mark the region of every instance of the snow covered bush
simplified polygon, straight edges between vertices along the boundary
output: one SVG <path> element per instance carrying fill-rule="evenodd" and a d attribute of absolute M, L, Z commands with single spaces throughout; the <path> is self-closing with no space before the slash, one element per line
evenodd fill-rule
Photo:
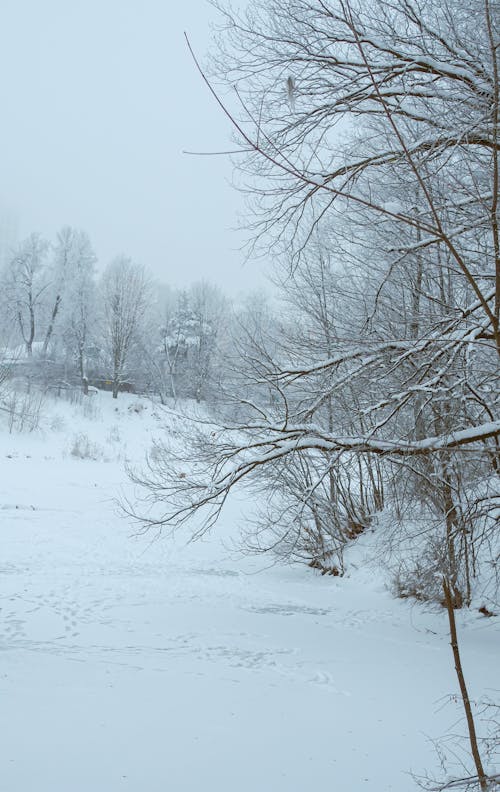
<path fill-rule="evenodd" d="M 43 408 L 45 400 L 45 394 L 37 388 L 27 384 L 13 381 L 5 388 L 0 396 L 0 405 L 7 419 L 9 432 L 32 432 L 39 428 Z"/>
<path fill-rule="evenodd" d="M 106 452 L 103 446 L 89 439 L 88 435 L 82 432 L 74 435 L 69 452 L 71 456 L 82 460 L 105 461 L 109 461 L 109 457 Z"/>

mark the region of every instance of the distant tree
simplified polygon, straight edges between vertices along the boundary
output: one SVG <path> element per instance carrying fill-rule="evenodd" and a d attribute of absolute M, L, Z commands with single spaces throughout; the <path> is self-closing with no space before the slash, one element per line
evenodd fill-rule
<path fill-rule="evenodd" d="M 218 358 L 218 344 L 225 325 L 228 311 L 228 302 L 222 293 L 217 287 L 203 281 L 192 285 L 189 291 L 189 300 L 191 311 L 191 340 L 188 351 L 188 360 L 194 398 L 199 402 L 214 396 L 214 389 L 218 380 L 218 370 L 220 362 Z"/>
<path fill-rule="evenodd" d="M 188 296 L 185 290 L 173 294 L 169 294 L 164 307 L 163 324 L 161 328 L 161 348 L 163 361 L 172 399 L 176 402 L 178 395 L 187 396 L 187 390 L 184 383 L 189 342 L 190 344 L 193 324 L 193 318 L 190 310 Z"/>
<path fill-rule="evenodd" d="M 72 361 L 76 363 L 79 376 L 84 383 L 86 376 L 86 361 L 89 349 L 96 336 L 97 304 L 97 295 L 94 277 L 94 270 L 96 258 L 89 239 L 86 232 L 71 230 L 70 243 L 68 252 L 69 266 L 64 292 L 64 301 L 61 314 L 62 338 L 64 346 Z M 62 242 L 64 246 L 66 237 L 63 237 Z M 61 256 L 65 248 L 61 248 Z"/>
<path fill-rule="evenodd" d="M 149 290 L 148 283 L 144 268 L 132 262 L 130 258 L 119 256 L 112 261 L 104 272 L 101 285 L 103 309 L 103 339 L 107 356 L 111 366 L 112 392 L 113 398 L 117 398 L 120 384 L 123 380 L 130 353 L 138 332 L 141 321 L 148 307 Z"/>
<path fill-rule="evenodd" d="M 46 275 L 46 260 L 49 244 L 38 233 L 32 233 L 20 243 L 6 267 L 4 274 L 4 285 L 8 311 L 14 319 L 24 343 L 27 356 L 32 358 L 33 350 L 33 344 L 36 339 L 39 329 L 39 325 L 44 305 L 44 299 L 48 286 Z"/>
<path fill-rule="evenodd" d="M 51 303 L 42 351 L 43 356 L 46 356 L 54 333 L 56 322 L 62 318 L 62 307 L 64 307 L 65 319 L 73 325 L 77 315 L 73 314 L 73 321 L 69 320 L 73 310 L 73 304 L 77 313 L 81 314 L 82 304 L 81 299 L 87 299 L 82 292 L 82 288 L 85 293 L 89 290 L 83 283 L 92 278 L 92 272 L 96 259 L 88 235 L 83 231 L 65 225 L 58 234 L 49 273 L 50 283 L 48 290 Z M 79 336 L 82 329 L 82 316 L 77 321 L 80 325 Z M 84 325 L 88 325 L 84 316 L 83 318 Z M 82 370 L 81 359 L 78 366 Z"/>
<path fill-rule="evenodd" d="M 165 303 L 164 319 L 161 331 L 161 347 L 165 370 L 170 386 L 170 393 L 174 401 L 178 397 L 195 398 L 198 402 L 209 399 L 214 395 L 214 386 L 218 372 L 218 342 L 227 317 L 228 305 L 226 298 L 218 288 L 206 282 L 199 282 L 192 285 L 189 289 L 170 294 Z"/>

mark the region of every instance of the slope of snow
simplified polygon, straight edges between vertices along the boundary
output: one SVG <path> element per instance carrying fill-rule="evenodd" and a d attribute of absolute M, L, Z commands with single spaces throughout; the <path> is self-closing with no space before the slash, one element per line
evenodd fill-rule
<path fill-rule="evenodd" d="M 436 756 L 430 739 L 449 732 L 461 714 L 455 703 L 443 707 L 443 697 L 457 690 L 444 616 L 391 598 L 380 578 L 362 567 L 348 579 L 321 578 L 305 568 L 269 566 L 268 559 L 241 557 L 232 546 L 231 537 L 237 535 L 247 503 L 230 501 L 217 530 L 197 544 L 186 544 L 187 535 L 153 541 L 151 536 L 138 536 L 116 508 L 116 497 L 134 494 L 124 471 L 124 460 L 139 461 L 163 421 L 148 404 L 122 394 L 117 402 L 102 392 L 86 410 L 60 402 L 49 406 L 42 431 L 26 435 L 0 433 L 0 504 L 2 548 L 0 563 L 0 746 L 3 792 L 195 792 L 295 792 L 317 789 L 409 792 L 417 787 L 409 772 L 436 769 Z M 474 699 L 498 686 L 498 620 L 460 614 L 464 666 Z M 94 460 L 74 455 L 85 446 Z"/>

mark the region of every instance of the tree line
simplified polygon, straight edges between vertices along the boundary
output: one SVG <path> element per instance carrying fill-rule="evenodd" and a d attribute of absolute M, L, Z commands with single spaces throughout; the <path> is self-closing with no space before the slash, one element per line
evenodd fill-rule
<path fill-rule="evenodd" d="M 17 377 L 23 371 L 48 386 L 80 386 L 87 392 L 89 383 L 111 390 L 115 399 L 122 389 L 156 396 L 162 401 L 193 398 L 199 401 L 210 400 L 216 392 L 230 308 L 229 301 L 218 287 L 205 282 L 196 283 L 187 289 L 176 289 L 155 281 L 145 268 L 123 255 L 112 260 L 99 276 L 97 272 L 97 260 L 88 233 L 65 225 L 51 244 L 38 233 L 32 233 L 11 252 L 0 274 L 1 321 L 0 325 L 3 369 Z"/>

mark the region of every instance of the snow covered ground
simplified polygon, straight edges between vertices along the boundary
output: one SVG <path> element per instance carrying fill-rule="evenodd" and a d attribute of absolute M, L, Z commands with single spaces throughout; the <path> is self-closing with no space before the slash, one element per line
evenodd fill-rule
<path fill-rule="evenodd" d="M 83 408 L 62 402 L 50 404 L 40 432 L 28 434 L 0 433 L 0 506 L 2 549 L 0 560 L 0 789 L 4 792 L 288 792 L 320 789 L 338 792 L 407 792 L 418 788 L 409 773 L 437 769 L 432 739 L 450 732 L 461 712 L 454 703 L 443 707 L 443 697 L 457 691 L 444 616 L 392 598 L 374 571 L 362 567 L 344 579 L 324 578 L 306 568 L 269 566 L 269 559 L 241 557 L 229 541 L 238 532 L 245 503 L 230 503 L 216 531 L 196 544 L 186 544 L 186 535 L 154 541 L 134 535 L 134 529 L 117 511 L 115 497 L 133 492 L 124 471 L 124 459 L 139 460 L 162 422 L 150 406 L 136 412 L 137 399 L 124 395 L 116 402 L 101 392 Z M 499 620 L 460 614 L 464 666 L 474 699 L 498 688 Z"/>

